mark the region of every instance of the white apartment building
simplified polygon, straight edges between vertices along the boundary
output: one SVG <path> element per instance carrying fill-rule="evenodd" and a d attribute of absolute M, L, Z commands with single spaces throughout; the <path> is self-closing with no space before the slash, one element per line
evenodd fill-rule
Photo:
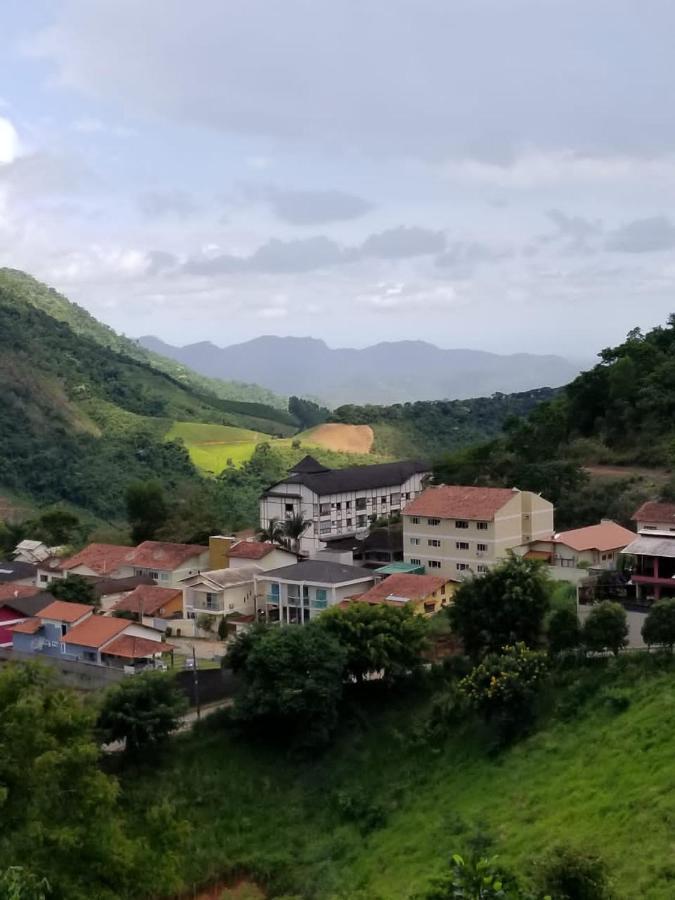
<path fill-rule="evenodd" d="M 300 553 L 312 554 L 321 550 L 333 539 L 350 536 L 368 528 L 372 517 L 387 516 L 401 511 L 423 491 L 425 478 L 429 475 L 429 466 L 419 461 L 403 461 L 378 465 L 331 469 L 323 466 L 310 456 L 306 456 L 290 472 L 287 478 L 267 489 L 260 498 L 260 518 L 262 527 L 267 528 L 272 518 L 282 522 L 298 514 L 311 523 L 300 541 Z"/>
<path fill-rule="evenodd" d="M 423 565 L 427 573 L 456 577 L 485 574 L 490 567 L 507 556 L 509 551 L 535 540 L 550 538 L 553 533 L 553 504 L 532 492 L 513 489 L 443 485 L 428 489 L 408 505 L 403 514 L 403 549 L 405 562 L 414 565 Z"/>

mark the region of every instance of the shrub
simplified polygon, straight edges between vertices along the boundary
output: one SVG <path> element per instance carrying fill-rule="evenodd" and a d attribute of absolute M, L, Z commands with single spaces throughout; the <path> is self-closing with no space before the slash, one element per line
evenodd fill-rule
<path fill-rule="evenodd" d="M 554 654 L 577 648 L 581 640 L 581 630 L 576 610 L 565 608 L 559 608 L 552 613 L 548 623 L 547 635 L 550 652 Z"/>
<path fill-rule="evenodd" d="M 106 694 L 100 713 L 98 723 L 104 744 L 123 740 L 128 753 L 134 753 L 149 746 L 158 746 L 176 727 L 187 706 L 184 695 L 180 692 L 172 675 L 158 672 L 149 672 L 127 678 Z"/>
<path fill-rule="evenodd" d="M 658 601 L 651 608 L 642 627 L 642 637 L 647 645 L 660 645 L 666 647 L 671 654 L 675 643 L 675 597 Z"/>
<path fill-rule="evenodd" d="M 625 610 L 620 604 L 611 601 L 605 600 L 591 608 L 582 631 L 584 645 L 589 650 L 598 652 L 609 650 L 616 655 L 627 643 L 628 628 Z"/>
<path fill-rule="evenodd" d="M 553 850 L 549 857 L 541 863 L 538 878 L 540 889 L 557 900 L 605 900 L 610 896 L 606 866 L 600 858 L 587 852 L 565 847 L 561 847 Z"/>

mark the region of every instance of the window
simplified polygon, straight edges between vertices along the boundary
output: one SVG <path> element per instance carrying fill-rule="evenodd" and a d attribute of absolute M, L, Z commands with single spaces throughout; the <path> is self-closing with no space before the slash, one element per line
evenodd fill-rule
<path fill-rule="evenodd" d="M 457 541 L 456 544 L 456 549 L 463 550 L 468 550 L 469 548 L 469 543 L 465 541 Z"/>
<path fill-rule="evenodd" d="M 367 524 L 367 518 L 365 515 L 361 515 L 357 517 L 357 526 L 361 528 L 361 527 L 365 527 Z"/>
<path fill-rule="evenodd" d="M 421 564 L 421 560 L 418 558 L 411 558 L 410 560 L 410 564 L 416 566 L 422 565 Z"/>
<path fill-rule="evenodd" d="M 405 495 L 405 499 L 406 501 L 410 500 L 410 492 L 406 492 Z"/>
<path fill-rule="evenodd" d="M 429 568 L 440 569 L 441 567 L 441 562 L 437 560 L 428 560 L 428 564 Z"/>
<path fill-rule="evenodd" d="M 327 606 L 327 593 L 326 589 L 321 589 L 317 588 L 315 598 L 313 605 L 316 608 L 321 609 L 325 609 Z"/>
<path fill-rule="evenodd" d="M 401 498 L 401 494 L 399 493 L 394 493 L 390 495 L 390 501 L 392 505 L 396 505 L 400 504 Z"/>
<path fill-rule="evenodd" d="M 163 572 L 164 573 L 160 573 L 160 580 L 165 581 L 169 581 L 170 577 L 169 573 Z M 191 571 L 190 574 L 194 574 Z"/>
<path fill-rule="evenodd" d="M 48 583 L 49 579 L 49 576 L 47 575 L 41 574 L 40 577 L 40 582 L 43 583 Z"/>
<path fill-rule="evenodd" d="M 420 543 L 420 539 L 416 537 L 412 537 L 411 539 L 410 537 L 410 543 L 413 545 L 419 545 Z"/>
<path fill-rule="evenodd" d="M 466 563 L 457 563 L 455 568 L 459 571 L 464 571 L 469 569 L 469 565 Z"/>
<path fill-rule="evenodd" d="M 443 595 L 443 597 L 446 593 L 446 586 L 445 584 L 441 586 L 441 595 Z"/>
<path fill-rule="evenodd" d="M 411 523 L 414 524 L 419 524 L 420 520 L 419 517 L 417 517 L 413 516 L 412 518 L 411 516 Z"/>
<path fill-rule="evenodd" d="M 478 530 L 487 530 L 488 528 L 489 522 L 480 521 L 476 523 L 476 526 Z"/>
<path fill-rule="evenodd" d="M 346 521 L 346 525 L 347 527 L 351 527 L 352 525 L 352 518 L 347 518 Z"/>
<path fill-rule="evenodd" d="M 426 523 L 430 526 L 436 526 L 440 525 L 440 519 L 438 518 L 428 518 Z"/>
<path fill-rule="evenodd" d="M 383 496 L 379 499 L 381 500 L 381 504 L 385 505 L 386 504 L 388 499 L 387 496 Z"/>
<path fill-rule="evenodd" d="M 488 545 L 484 543 L 478 543 L 476 547 L 477 551 L 480 552 L 487 552 L 488 548 Z"/>
<path fill-rule="evenodd" d="M 428 546 L 436 547 L 440 547 L 442 545 L 441 544 L 440 540 L 436 539 L 428 539 Z"/>
<path fill-rule="evenodd" d="M 288 513 L 293 513 L 294 509 L 294 507 L 293 503 L 286 503 L 285 506 L 285 512 Z"/>
<path fill-rule="evenodd" d="M 217 605 L 217 595 L 213 593 L 207 592 L 206 595 L 206 609 L 215 609 Z"/>
<path fill-rule="evenodd" d="M 356 505 L 356 509 L 359 510 L 365 510 L 366 508 L 366 499 L 364 498 L 359 498 L 355 501 Z"/>
<path fill-rule="evenodd" d="M 323 503 L 321 504 L 320 505 L 320 515 L 329 515 L 331 510 L 331 508 L 330 503 Z"/>
<path fill-rule="evenodd" d="M 424 605 L 424 612 L 427 614 L 432 614 L 434 613 L 436 608 L 436 604 L 433 602 L 425 602 Z"/>
<path fill-rule="evenodd" d="M 484 574 L 488 572 L 488 568 L 487 566 L 483 564 L 479 564 L 477 567 L 477 572 L 481 574 Z"/>
<path fill-rule="evenodd" d="M 352 502 L 350 501 L 345 501 L 345 509 L 350 510 L 351 508 Z"/>
<path fill-rule="evenodd" d="M 455 523 L 455 528 L 458 529 L 468 529 L 469 526 L 468 521 L 464 520 L 456 520 Z"/>
<path fill-rule="evenodd" d="M 332 528 L 332 525 L 330 521 L 324 521 L 326 522 L 321 522 L 320 527 L 320 533 L 327 533 L 331 532 Z"/>
<path fill-rule="evenodd" d="M 342 506 L 341 502 L 337 502 L 335 505 L 336 510 L 339 511 L 341 510 Z"/>

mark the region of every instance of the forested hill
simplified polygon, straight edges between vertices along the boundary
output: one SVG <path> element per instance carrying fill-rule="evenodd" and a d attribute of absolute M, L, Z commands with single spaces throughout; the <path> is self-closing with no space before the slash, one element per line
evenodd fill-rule
<path fill-rule="evenodd" d="M 67 324 L 76 334 L 88 337 L 102 345 L 144 363 L 171 376 L 181 383 L 198 390 L 213 393 L 223 399 L 259 404 L 261 408 L 249 414 L 265 417 L 270 406 L 280 410 L 286 410 L 286 399 L 271 391 L 256 384 L 209 378 L 198 374 L 181 363 L 144 348 L 138 342 L 116 332 L 110 327 L 99 321 L 83 308 L 55 290 L 22 271 L 0 267 L 0 288 L 11 294 L 15 301 L 30 305 Z"/>
<path fill-rule="evenodd" d="M 511 394 L 497 393 L 491 396 L 466 400 L 423 401 L 386 406 L 368 405 L 345 405 L 338 408 L 329 416 L 331 421 L 357 425 L 371 425 L 375 434 L 374 452 L 395 457 L 424 454 L 430 458 L 454 449 L 468 446 L 498 436 L 508 418 L 527 416 L 536 406 L 555 397 L 559 390 L 548 388 L 541 389 Z"/>
<path fill-rule="evenodd" d="M 13 279 L 0 279 L 0 332 L 2 339 L 0 374 L 4 398 L 0 408 L 0 492 L 18 492 L 39 505 L 66 500 L 101 517 L 117 517 L 124 512 L 124 488 L 133 479 L 160 478 L 169 491 L 185 481 L 199 481 L 184 447 L 163 438 L 174 419 L 249 426 L 277 434 L 287 434 L 296 429 L 290 414 L 264 406 L 225 400 L 200 390 L 98 341 L 83 332 L 76 334 L 70 325 L 25 300 Z"/>

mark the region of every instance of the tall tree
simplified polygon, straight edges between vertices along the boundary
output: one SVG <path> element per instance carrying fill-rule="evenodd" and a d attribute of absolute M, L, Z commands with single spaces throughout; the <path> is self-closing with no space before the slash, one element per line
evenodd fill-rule
<path fill-rule="evenodd" d="M 312 523 L 311 520 L 306 520 L 302 514 L 298 513 L 285 520 L 283 524 L 283 536 L 286 540 L 294 552 L 299 552 L 300 540 L 305 531 L 309 528 Z"/>
<path fill-rule="evenodd" d="M 133 755 L 146 748 L 159 746 L 176 727 L 187 706 L 186 698 L 179 690 L 172 675 L 158 672 L 151 672 L 128 678 L 109 691 L 103 703 L 98 720 L 98 725 L 105 744 L 124 740 L 126 752 Z"/>
<path fill-rule="evenodd" d="M 627 644 L 628 632 L 627 618 L 624 608 L 618 603 L 606 600 L 591 608 L 583 627 L 582 635 L 583 642 L 587 649 L 598 652 L 609 650 L 618 656 L 620 650 Z"/>
<path fill-rule="evenodd" d="M 153 539 L 161 527 L 166 523 L 169 513 L 162 486 L 159 481 L 152 480 L 143 482 L 133 482 L 128 487 L 126 493 L 127 518 L 131 528 L 132 540 L 137 543 Z"/>

